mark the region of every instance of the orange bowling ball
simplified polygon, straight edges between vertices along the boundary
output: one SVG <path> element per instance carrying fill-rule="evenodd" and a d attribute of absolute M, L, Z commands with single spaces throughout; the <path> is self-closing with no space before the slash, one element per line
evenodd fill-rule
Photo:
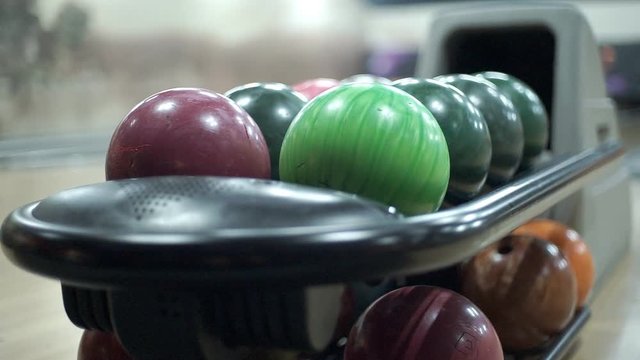
<path fill-rule="evenodd" d="M 547 219 L 536 219 L 524 224 L 513 231 L 514 234 L 521 235 L 530 235 L 550 242 L 556 245 L 567 259 L 575 274 L 578 287 L 577 307 L 582 307 L 585 303 L 592 289 L 595 278 L 595 268 L 592 255 L 586 243 L 584 242 L 579 233 L 563 224 L 553 220 Z"/>

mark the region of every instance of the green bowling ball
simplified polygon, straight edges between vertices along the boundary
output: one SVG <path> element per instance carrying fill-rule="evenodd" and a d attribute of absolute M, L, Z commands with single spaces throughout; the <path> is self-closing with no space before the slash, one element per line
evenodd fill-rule
<path fill-rule="evenodd" d="M 387 78 L 370 74 L 356 74 L 341 80 L 341 83 L 345 84 L 350 83 L 378 83 L 390 85 L 393 82 Z"/>
<path fill-rule="evenodd" d="M 279 159 L 282 142 L 287 129 L 294 118 L 306 103 L 306 99 L 287 85 L 276 83 L 251 83 L 231 89 L 224 94 L 235 102 L 246 111 L 257 124 L 262 132 L 268 147 L 271 163 L 271 179 L 279 180 Z"/>
<path fill-rule="evenodd" d="M 533 162 L 546 148 L 549 136 L 549 123 L 547 113 L 542 102 L 536 93 L 525 83 L 519 79 L 511 75 L 499 72 L 483 72 L 475 75 L 485 79 L 491 82 L 497 86 L 499 90 L 511 100 L 519 114 L 523 125 L 524 137 L 524 146 L 522 167 L 529 167 Z"/>
<path fill-rule="evenodd" d="M 450 158 L 451 168 L 450 179 L 446 197 L 448 201 L 454 202 L 471 199 L 480 192 L 487 178 L 491 159 L 491 140 L 489 130 L 483 116 L 471 101 L 458 89 L 450 85 L 431 79 L 406 78 L 395 81 L 393 85 L 418 99 L 432 114 L 439 124 L 447 141 Z"/>
<path fill-rule="evenodd" d="M 501 94 L 498 88 L 487 80 L 475 76 L 463 74 L 437 76 L 435 79 L 452 85 L 461 90 L 478 109 L 483 116 L 489 129 L 492 145 L 492 155 L 490 168 L 487 180 L 488 184 L 496 186 L 502 185 L 510 180 L 518 169 L 522 159 L 524 140 L 522 123 L 513 104 L 506 96 Z"/>
<path fill-rule="evenodd" d="M 359 195 L 392 206 L 405 215 L 413 215 L 432 212 L 439 208 L 443 200 L 448 184 L 450 169 L 449 155 L 445 138 L 440 127 L 429 111 L 414 97 L 392 86 L 374 83 L 352 83 L 338 86 L 316 97 L 301 110 L 290 126 L 284 139 L 280 156 L 280 178 L 284 181 L 339 190 Z"/>

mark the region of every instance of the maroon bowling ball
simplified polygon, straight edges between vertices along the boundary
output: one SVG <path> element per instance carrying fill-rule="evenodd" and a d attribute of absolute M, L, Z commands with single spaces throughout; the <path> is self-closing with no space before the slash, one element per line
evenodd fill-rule
<path fill-rule="evenodd" d="M 494 360 L 504 360 L 500 341 L 491 323 L 479 309 L 466 298 L 450 290 L 428 286 L 411 286 L 401 288 L 388 293 L 377 300 L 364 312 L 352 329 L 345 348 L 344 360 Z"/>
<path fill-rule="evenodd" d="M 77 360 L 134 360 L 125 350 L 114 335 L 110 333 L 92 330 L 85 330 L 81 338 L 78 351 Z"/>
<path fill-rule="evenodd" d="M 202 175 L 265 178 L 270 178 L 270 162 L 268 148 L 262 133 L 256 123 L 242 108 L 226 97 L 205 89 L 189 88 L 175 88 L 156 93 L 135 106 L 125 117 L 114 132 L 108 150 L 106 162 L 106 180 L 163 175 Z"/>

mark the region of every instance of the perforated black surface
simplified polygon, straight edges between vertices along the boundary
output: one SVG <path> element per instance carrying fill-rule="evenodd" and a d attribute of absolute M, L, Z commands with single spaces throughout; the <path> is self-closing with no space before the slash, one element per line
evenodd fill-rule
<path fill-rule="evenodd" d="M 58 228 L 66 227 L 69 232 L 83 232 L 92 237 L 106 238 L 112 241 L 125 241 L 122 236 L 133 242 L 136 234 L 194 235 L 192 241 L 211 241 L 211 232 L 238 229 L 284 228 L 367 224 L 389 220 L 392 209 L 342 193 L 265 180 L 235 178 L 185 177 L 175 176 L 114 181 L 74 188 L 52 196 L 38 203 L 32 210 L 33 219 Z"/>

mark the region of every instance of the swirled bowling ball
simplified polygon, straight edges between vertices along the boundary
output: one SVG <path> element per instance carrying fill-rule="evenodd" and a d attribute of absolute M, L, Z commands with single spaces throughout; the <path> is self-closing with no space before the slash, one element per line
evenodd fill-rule
<path fill-rule="evenodd" d="M 81 338 L 78 350 L 77 360 L 133 360 L 133 359 L 122 346 L 114 334 L 110 333 L 93 330 L 85 330 Z"/>
<path fill-rule="evenodd" d="M 524 135 L 524 146 L 522 164 L 523 167 L 528 167 L 543 151 L 546 148 L 549 136 L 549 126 L 548 115 L 542 102 L 534 90 L 521 80 L 511 75 L 499 72 L 488 71 L 476 74 L 476 75 L 489 81 L 496 85 L 502 94 L 506 95 L 513 103 L 517 111 L 522 122 Z"/>
<path fill-rule="evenodd" d="M 488 127 L 481 113 L 461 91 L 450 85 L 431 79 L 406 78 L 395 81 L 393 85 L 415 97 L 427 108 L 438 122 L 446 139 L 450 156 L 451 168 L 450 180 L 447 192 L 447 198 L 455 198 L 465 200 L 471 199 L 480 192 L 487 178 L 491 159 L 491 139 Z"/>
<path fill-rule="evenodd" d="M 549 241 L 557 246 L 568 261 L 575 275 L 577 282 L 577 306 L 582 307 L 586 302 L 594 284 L 595 278 L 595 266 L 593 257 L 587 245 L 578 232 L 559 222 L 548 219 L 535 219 L 524 224 L 514 230 L 512 234 L 534 236 L 544 240 Z"/>
<path fill-rule="evenodd" d="M 311 100 L 320 94 L 341 84 L 339 80 L 328 78 L 314 78 L 316 79 L 311 79 L 300 82 L 293 85 L 292 88 L 303 95 L 309 100 Z"/>
<path fill-rule="evenodd" d="M 492 157 L 487 182 L 491 185 L 499 186 L 509 181 L 518 169 L 522 159 L 524 140 L 523 125 L 513 104 L 506 96 L 502 94 L 496 86 L 489 81 L 476 76 L 461 74 L 439 76 L 435 79 L 452 85 L 462 91 L 477 108 L 483 116 L 488 126 L 492 144 Z"/>
<path fill-rule="evenodd" d="M 505 349 L 514 352 L 540 348 L 554 336 L 560 333 L 572 318 L 575 309 L 577 293 L 575 276 L 568 262 L 557 247 L 549 242 L 530 236 L 510 235 L 482 250 L 462 267 L 461 293 L 475 303 L 487 316 L 493 324 Z"/>
<path fill-rule="evenodd" d="M 201 175 L 264 178 L 270 178 L 270 162 L 268 148 L 260 129 L 248 113 L 231 100 L 224 96 L 205 89 L 189 88 L 175 88 L 156 93 L 139 103 L 125 116 L 116 129 L 111 139 L 106 158 L 106 180 L 140 177 L 168 175 Z"/>
<path fill-rule="evenodd" d="M 362 73 L 364 74 L 358 74 L 350 76 L 342 80 L 341 83 L 345 84 L 352 83 L 376 83 L 389 85 L 393 82 L 387 78 L 375 75 Z"/>
<path fill-rule="evenodd" d="M 352 83 L 339 86 L 309 102 L 298 114 L 290 126 L 282 145 L 280 160 L 280 178 L 284 181 L 334 189 L 359 195 L 394 207 L 406 215 L 426 213 L 437 210 L 443 201 L 449 179 L 450 165 L 446 141 L 440 127 L 429 111 L 417 100 L 405 92 L 388 85 Z"/>
<path fill-rule="evenodd" d="M 253 83 L 240 86 L 230 90 L 224 94 L 234 101 L 247 112 L 258 125 L 264 137 L 268 147 L 271 161 L 271 179 L 279 180 L 279 155 L 284 136 L 293 119 L 306 103 L 306 98 L 286 85 L 277 83 Z"/>
<path fill-rule="evenodd" d="M 365 311 L 351 330 L 344 352 L 344 360 L 408 360 L 412 359 L 431 360 L 453 359 L 458 360 L 500 360 L 504 359 L 500 341 L 491 323 L 483 313 L 468 299 L 450 290 L 428 286 L 411 286 L 398 289 L 388 293 L 377 300 Z"/>

